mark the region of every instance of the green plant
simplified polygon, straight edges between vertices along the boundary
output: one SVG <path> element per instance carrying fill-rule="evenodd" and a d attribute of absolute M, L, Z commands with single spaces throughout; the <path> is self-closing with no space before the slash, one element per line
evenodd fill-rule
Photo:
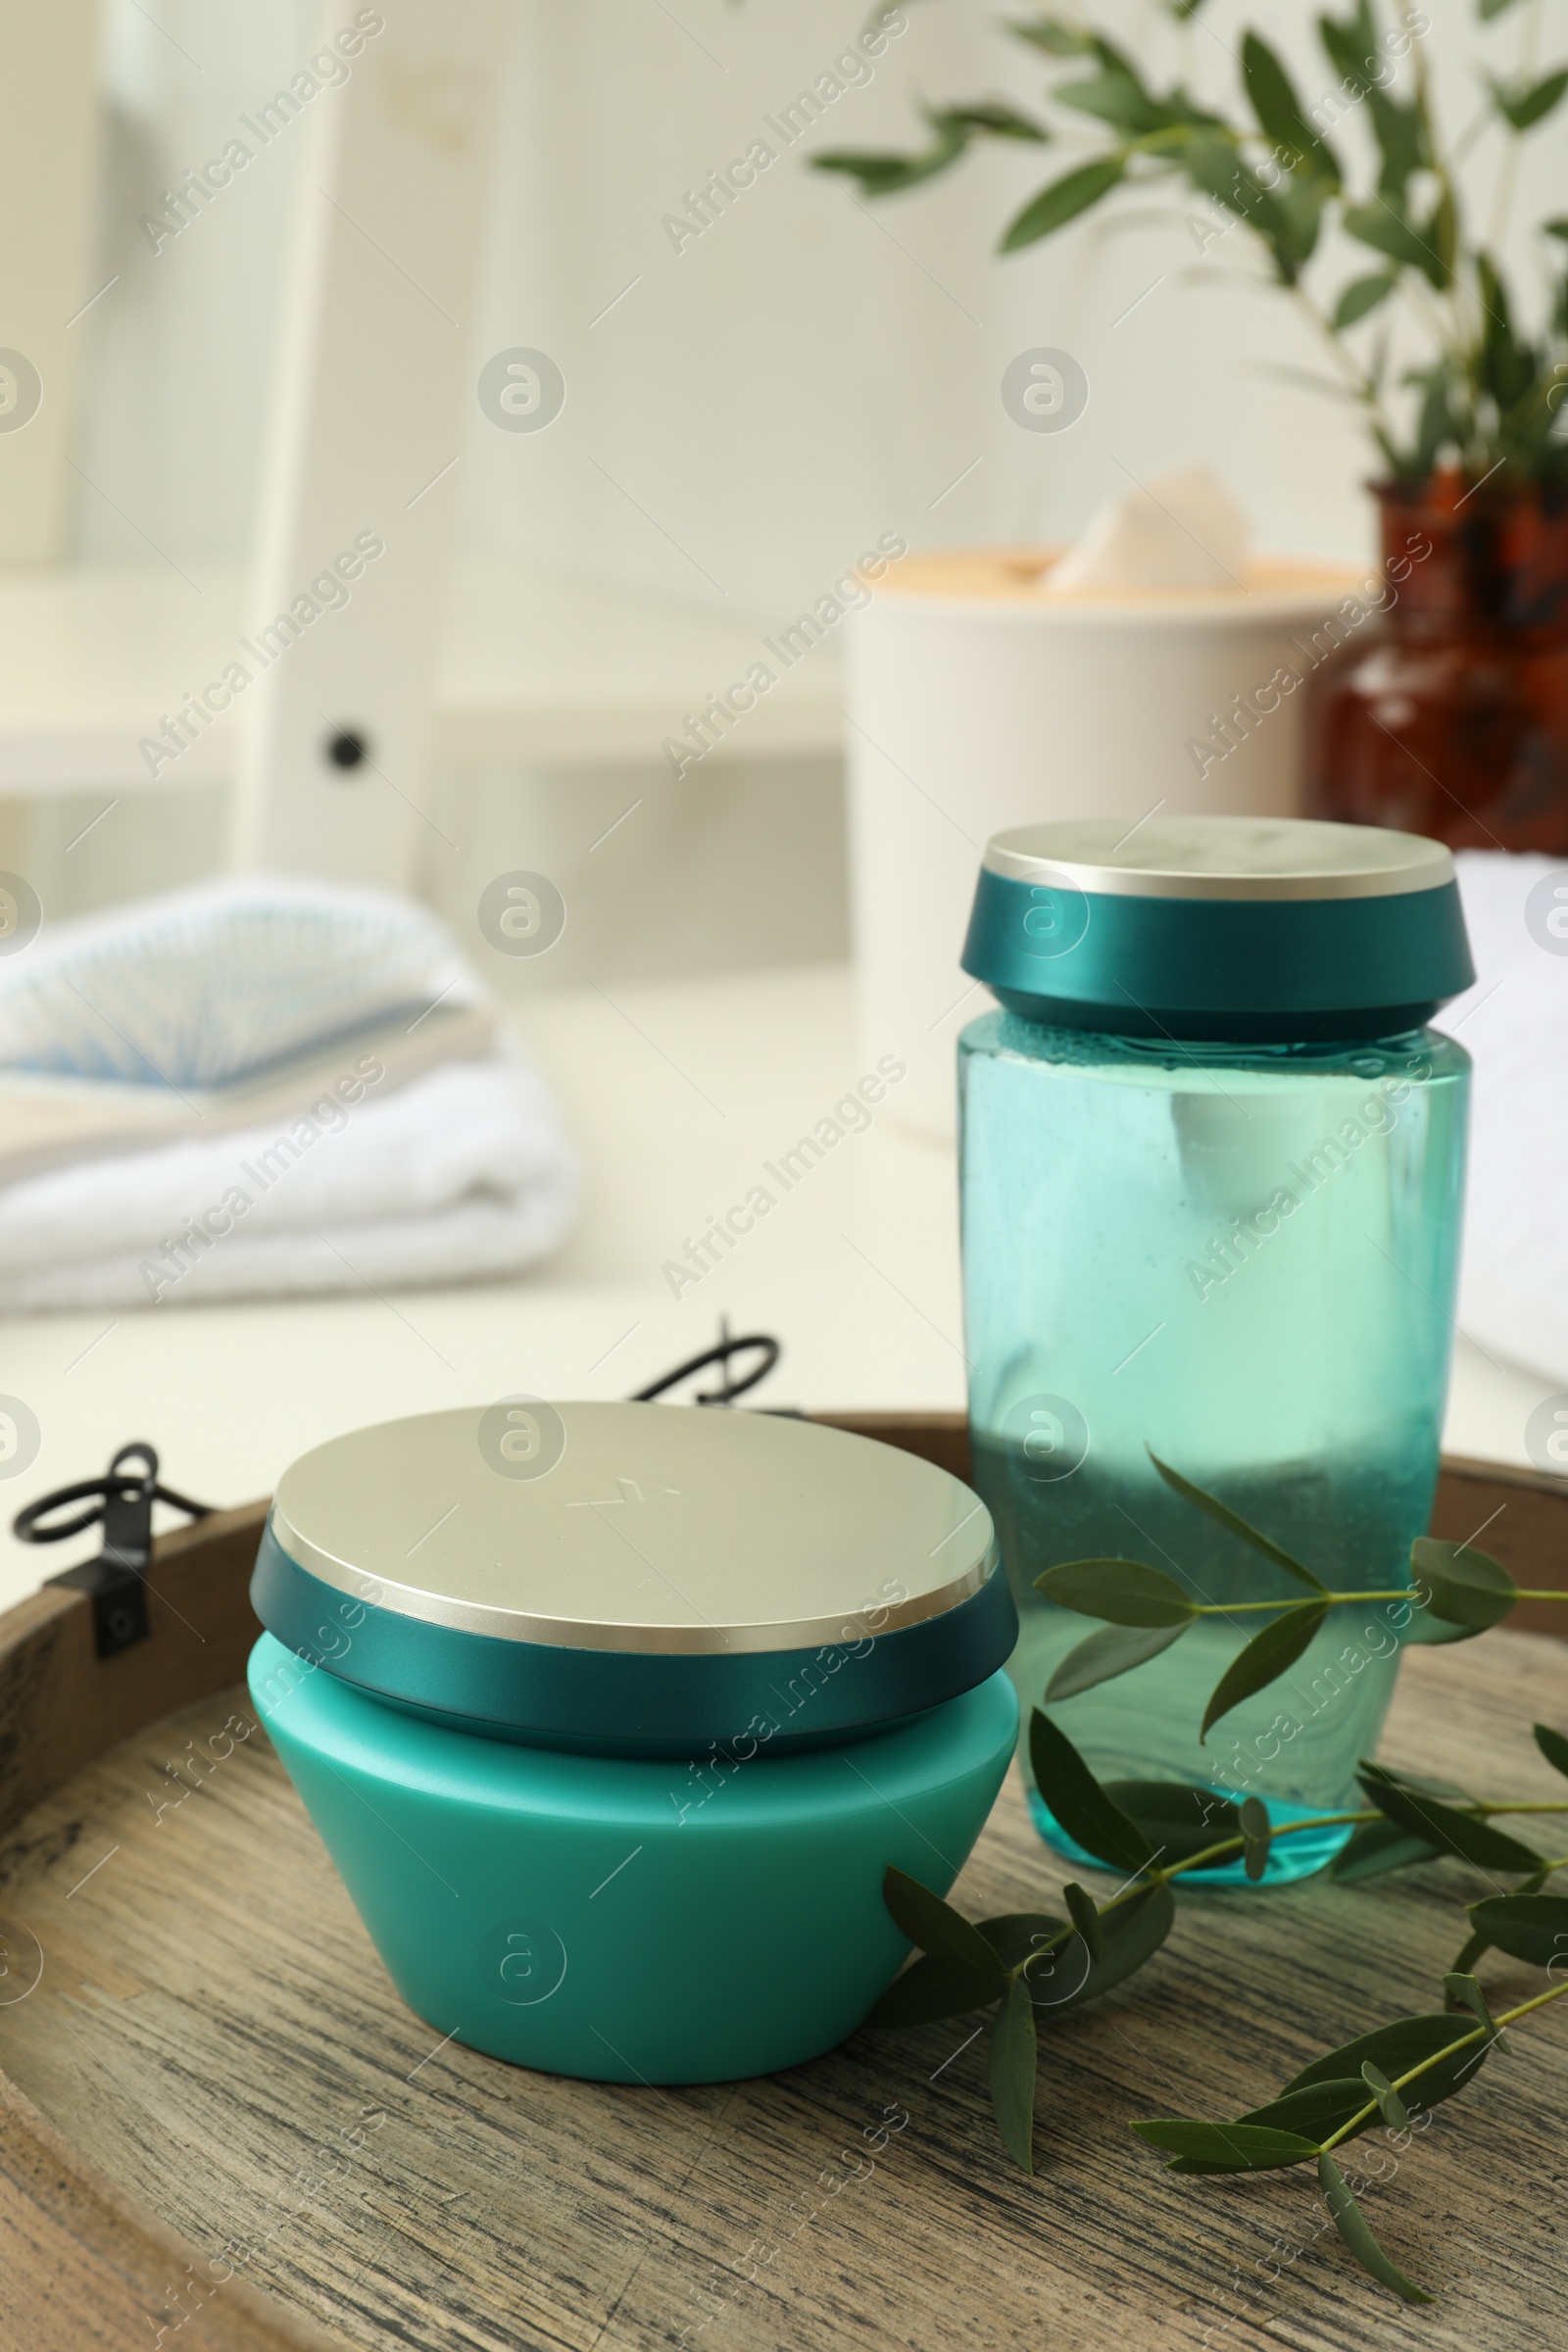
<path fill-rule="evenodd" d="M 1055 1604 L 1102 1622 L 1105 1630 L 1085 1640 L 1059 1662 L 1045 1692 L 1046 1704 L 1055 1703 L 1134 1669 L 1169 1646 L 1200 1619 L 1268 1612 L 1268 1621 L 1234 1658 L 1206 1703 L 1200 1740 L 1231 1709 L 1268 1686 L 1296 1664 L 1332 1609 L 1385 1601 L 1406 1609 L 1411 1639 L 1430 1644 L 1466 1641 L 1501 1622 L 1521 1599 L 1568 1602 L 1568 1590 L 1522 1590 L 1496 1560 L 1472 1546 L 1420 1538 L 1411 1548 L 1412 1586 L 1346 1592 L 1331 1591 L 1313 1571 L 1212 1495 L 1150 1452 L 1158 1475 L 1184 1499 L 1308 1590 L 1303 1599 L 1197 1603 L 1174 1577 L 1144 1562 L 1120 1558 L 1086 1559 L 1058 1564 L 1035 1578 L 1035 1589 Z"/>
<path fill-rule="evenodd" d="M 1471 1969 L 1490 1947 L 1549 1971 L 1568 1957 L 1568 1900 L 1540 1891 L 1568 1856 L 1544 1857 L 1492 1824 L 1497 1814 L 1568 1814 L 1568 1796 L 1556 1803 L 1490 1800 L 1372 1765 L 1362 1769 L 1369 1808 L 1275 1827 L 1255 1797 L 1239 1806 L 1177 1784 L 1101 1784 L 1060 1730 L 1038 1708 L 1031 1721 L 1031 1763 L 1059 1824 L 1076 1842 L 1127 1881 L 1103 1905 L 1075 1883 L 1063 1888 L 1067 1919 L 1045 1913 L 1008 1914 L 973 1924 L 919 1882 L 890 1867 L 883 1891 L 890 1913 L 921 1954 L 892 1984 L 865 2022 L 874 2030 L 900 2029 L 983 2010 L 992 2016 L 988 2082 L 1004 2144 L 1025 2172 L 1034 2171 L 1034 2109 L 1041 2031 L 1134 1975 L 1155 1955 L 1175 1924 L 1178 1882 L 1193 1872 L 1242 1857 L 1250 1876 L 1261 1877 L 1272 1840 L 1335 1823 L 1356 1825 L 1335 1870 L 1357 1880 L 1450 1855 L 1493 1869 L 1526 1874 L 1514 1891 L 1469 1905 L 1472 1934 L 1444 1980 L 1446 2010 L 1397 2018 L 1314 2060 L 1262 2105 L 1220 2123 L 1193 2118 L 1147 2119 L 1131 2126 L 1181 2173 L 1229 2174 L 1313 2163 L 1338 2233 L 1370 2275 L 1407 2301 L 1432 2299 L 1388 2261 L 1361 2213 L 1334 2152 L 1378 2124 L 1402 2133 L 1419 2114 L 1469 2085 L 1503 2028 L 1568 1992 L 1566 1980 L 1494 2016 Z M 1568 1738 L 1539 1725 L 1535 1737 L 1546 1760 L 1568 1778 Z"/>
<path fill-rule="evenodd" d="M 1319 16 L 1316 27 L 1334 86 L 1305 104 L 1277 53 L 1255 30 L 1245 33 L 1239 66 L 1249 119 L 1199 103 L 1179 80 L 1154 89 L 1123 49 L 1088 24 L 1054 15 L 1011 21 L 1007 31 L 1065 70 L 1047 94 L 1072 124 L 1099 126 L 1093 152 L 1036 193 L 1005 228 L 1000 250 L 1010 254 L 1060 230 L 1120 191 L 1173 183 L 1205 207 L 1187 220 L 1201 253 L 1241 223 L 1266 258 L 1269 281 L 1289 297 L 1326 347 L 1339 373 L 1325 388 L 1360 405 L 1385 463 L 1395 475 L 1422 480 L 1448 456 L 1471 477 L 1568 486 L 1568 441 L 1557 428 L 1568 382 L 1568 270 L 1556 270 L 1546 318 L 1534 338 L 1520 328 L 1498 259 L 1513 196 L 1521 139 L 1549 119 L 1568 89 L 1568 65 L 1541 74 L 1533 63 L 1541 0 L 1524 0 L 1519 57 L 1510 75 L 1485 70 L 1479 111 L 1450 141 L 1440 119 L 1423 46 L 1431 22 L 1416 8 L 1385 24 L 1379 0 L 1356 0 L 1345 16 Z M 992 101 L 925 110 L 930 143 L 908 154 L 833 151 L 814 157 L 816 168 L 851 175 L 869 197 L 888 197 L 950 170 L 978 138 L 1043 144 L 1061 135 L 1052 124 Z M 1504 143 L 1486 230 L 1473 232 L 1461 165 L 1488 128 L 1500 128 Z M 1378 258 L 1324 302 L 1306 282 L 1333 225 Z M 1369 134 L 1359 174 L 1348 167 L 1331 133 L 1357 116 Z M 1414 328 L 1416 347 L 1397 363 L 1389 321 L 1396 305 Z M 1197 16 L 1203 0 L 1166 0 L 1166 14 L 1183 23 Z M 1483 24 L 1510 13 L 1514 0 L 1477 0 Z M 1390 411 L 1391 373 L 1407 392 L 1402 425 Z M 1543 222 L 1544 237 L 1568 240 L 1568 218 Z"/>

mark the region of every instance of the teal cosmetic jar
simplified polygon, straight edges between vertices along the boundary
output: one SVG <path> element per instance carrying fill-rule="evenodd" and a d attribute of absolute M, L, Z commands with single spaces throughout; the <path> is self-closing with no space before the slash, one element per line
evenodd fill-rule
<path fill-rule="evenodd" d="M 667 2083 L 740 2079 L 796 2065 L 833 2047 L 858 2025 L 909 1950 L 881 1900 L 889 1863 L 946 1893 L 976 1840 L 1013 1754 L 1019 1708 L 1005 1667 L 1018 1623 L 986 1506 L 957 1479 L 903 1451 L 798 1420 L 739 1410 L 514 1399 L 355 1431 L 303 1455 L 280 1479 L 251 1587 L 265 1632 L 249 1661 L 254 1702 L 402 1998 L 437 2032 L 511 2062 L 572 2077 Z"/>
<path fill-rule="evenodd" d="M 1023 1626 L 1011 1667 L 1027 1703 L 1043 1703 L 1103 1781 L 1186 1783 L 1200 1822 L 1210 1797 L 1261 1800 L 1277 1828 L 1266 1879 L 1301 1877 L 1328 1863 L 1350 1832 L 1317 1818 L 1355 1804 L 1357 1760 L 1374 1753 L 1409 1623 L 1409 1545 L 1429 1526 L 1451 1346 L 1469 1074 L 1464 1049 L 1425 1023 L 1474 979 L 1451 858 L 1441 845 L 1401 833 L 1313 821 L 1153 817 L 1132 826 L 1102 819 L 1044 824 L 998 836 L 987 847 L 962 963 L 1001 1000 L 959 1039 L 963 1264 L 974 1479 L 995 1519 Z M 1339 1592 L 1369 1595 L 1364 1607 L 1332 1608 L 1288 1670 L 1201 1730 L 1207 1698 L 1276 1605 L 1303 1598 L 1303 1585 L 1172 1490 L 1152 1455 L 1207 1492 Z M 1041 1571 L 1081 1560 L 1089 1576 L 1130 1558 L 1175 1579 L 1198 1615 L 1179 1639 L 1151 1620 L 1118 1634 L 1038 1593 Z M 1084 1857 L 1030 1784 L 1037 1827 L 1060 1851 Z M 1142 1663 L 1098 1681 L 1103 1650 L 1142 1645 Z"/>

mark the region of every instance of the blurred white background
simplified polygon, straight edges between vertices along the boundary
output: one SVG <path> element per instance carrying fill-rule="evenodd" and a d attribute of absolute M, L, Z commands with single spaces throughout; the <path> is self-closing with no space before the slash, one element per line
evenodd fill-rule
<path fill-rule="evenodd" d="M 583 0 L 568 10 L 518 0 L 505 89 L 501 167 L 476 315 L 455 327 L 406 288 L 408 335 L 465 338 L 471 379 L 496 349 L 541 346 L 565 372 L 567 405 L 548 432 L 502 434 L 470 402 L 455 490 L 459 544 L 475 560 L 631 593 L 606 670 L 665 619 L 725 620 L 741 645 L 788 620 L 884 530 L 918 544 L 1070 537 L 1126 479 L 1206 461 L 1250 514 L 1262 548 L 1352 560 L 1371 548 L 1367 452 L 1353 415 L 1268 369 L 1321 365 L 1305 325 L 1244 275 L 1258 269 L 1240 232 L 1200 259 L 1178 197 L 1112 227 L 1097 219 L 1007 261 L 994 255 L 1000 227 L 1066 150 L 977 149 L 956 173 L 875 207 L 805 163 L 815 148 L 916 144 L 918 102 L 995 93 L 1034 106 L 1050 70 L 965 0 L 912 0 L 875 66 L 713 225 L 676 251 L 663 222 L 711 168 L 735 155 L 839 54 L 867 12 L 822 0 Z M 117 278 L 76 326 L 82 374 L 63 552 L 73 563 L 134 567 L 193 612 L 251 553 L 278 348 L 285 249 L 309 150 L 300 123 L 257 157 L 209 211 L 154 255 L 137 218 L 294 71 L 337 15 L 292 0 L 259 11 L 232 0 L 103 0 L 104 124 L 94 259 L 81 298 Z M 724 747 L 677 784 L 659 751 L 684 705 L 614 756 L 429 777 L 421 887 L 470 937 L 477 883 L 516 859 L 556 875 L 577 914 L 559 955 L 492 977 L 548 989 L 584 979 L 838 958 L 848 945 L 834 671 L 841 649 L 828 644 L 778 690 L 798 705 L 797 747 Z M 30 802 L 14 765 L 0 811 L 0 861 L 30 873 L 56 914 L 198 876 L 221 860 L 222 792 L 165 788 L 129 795 L 69 851 L 111 795 L 90 773 L 45 805 Z M 1253 21 L 1276 41 L 1310 94 L 1332 86 L 1304 11 L 1217 1 L 1185 28 L 1138 0 L 1096 11 L 1151 68 L 1177 66 L 1200 93 L 1234 96 L 1241 25 Z M 998 397 L 1007 359 L 1042 342 L 1070 349 L 1091 379 L 1089 412 L 1069 433 L 1020 432 Z M 1474 24 L 1466 0 L 1434 0 L 1431 42 L 1452 106 L 1467 105 Z M 1550 209 L 1551 133 L 1529 147 L 1516 220 Z M 194 679 L 149 678 L 149 717 Z M 643 806 L 587 866 L 589 847 L 639 795 Z M 212 666 L 231 650 L 231 623 L 212 614 Z M 0 664 L 26 662 L 26 638 L 11 631 Z M 590 705 L 599 687 L 591 662 L 572 691 Z M 51 209 L 29 182 L 27 212 Z"/>

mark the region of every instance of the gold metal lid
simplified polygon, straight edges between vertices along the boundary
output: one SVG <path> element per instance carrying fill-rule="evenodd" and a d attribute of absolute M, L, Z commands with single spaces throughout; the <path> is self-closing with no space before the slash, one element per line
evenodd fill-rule
<path fill-rule="evenodd" d="M 520 1396 L 498 1403 L 383 1423 L 330 1441 L 298 1459 L 279 1480 L 270 1522 L 280 1548 L 318 1580 L 373 1608 L 496 1639 L 572 1648 L 694 1654 L 791 1650 L 916 1625 L 956 1608 L 982 1589 L 998 1569 L 991 1516 L 971 1491 L 945 1471 L 896 1448 L 799 1420 L 741 1410 L 603 1402 L 549 1403 Z"/>
<path fill-rule="evenodd" d="M 1052 820 L 997 834 L 986 845 L 984 868 L 1009 879 L 1113 897 L 1264 900 L 1384 898 L 1442 888 L 1455 879 L 1449 850 L 1430 839 L 1387 829 L 1322 820 L 1237 816 L 1151 817 L 1131 827 L 1118 817 Z"/>

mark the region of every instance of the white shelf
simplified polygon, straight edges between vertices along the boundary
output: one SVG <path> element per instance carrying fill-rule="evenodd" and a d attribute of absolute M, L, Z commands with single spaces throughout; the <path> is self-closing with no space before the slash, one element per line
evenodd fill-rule
<path fill-rule="evenodd" d="M 709 695 L 742 676 L 777 624 L 767 619 L 540 575 L 501 559 L 480 557 L 455 564 L 437 683 L 430 765 L 437 768 L 539 764 L 567 767 L 662 759 L 661 745 Z M 93 788 L 208 787 L 229 779 L 239 739 L 232 715 L 220 720 L 153 779 L 138 746 L 184 695 L 219 676 L 238 650 L 244 613 L 241 576 L 208 574 L 196 586 L 164 565 L 146 570 L 104 566 L 0 572 L 0 794 L 38 795 Z M 710 762 L 835 750 L 841 739 L 839 649 L 824 642 L 759 702 Z"/>

